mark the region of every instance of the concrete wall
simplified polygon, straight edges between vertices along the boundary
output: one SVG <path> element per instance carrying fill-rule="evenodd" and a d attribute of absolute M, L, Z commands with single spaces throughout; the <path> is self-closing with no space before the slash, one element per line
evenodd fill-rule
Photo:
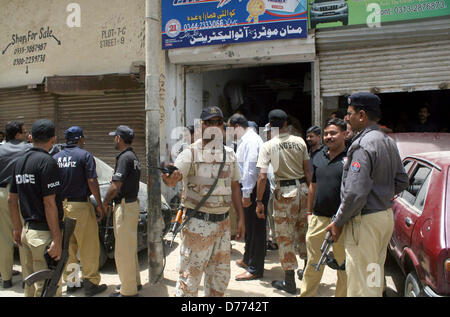
<path fill-rule="evenodd" d="M 18 86 L 41 83 L 45 76 L 62 75 L 92 75 L 112 73 L 129 73 L 131 64 L 136 61 L 144 61 L 145 55 L 144 30 L 145 0 L 133 0 L 129 1 L 115 0 L 13 0 L 0 0 L 0 19 L 1 23 L 0 46 L 0 88 Z"/>

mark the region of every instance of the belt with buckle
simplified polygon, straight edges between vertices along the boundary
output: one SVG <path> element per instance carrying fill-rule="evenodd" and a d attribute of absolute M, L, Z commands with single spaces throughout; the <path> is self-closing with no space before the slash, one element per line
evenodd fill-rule
<path fill-rule="evenodd" d="M 211 222 L 219 222 L 224 220 L 229 216 L 229 212 L 227 211 L 226 213 L 220 214 L 214 214 L 197 211 L 194 215 L 194 210 L 190 209 L 187 209 L 186 214 L 186 216 L 190 217 L 191 216 L 195 218 Z"/>
<path fill-rule="evenodd" d="M 40 231 L 50 231 L 50 229 L 47 223 L 35 222 L 27 222 L 28 228 L 29 229 Z M 59 223 L 59 228 L 61 229 L 63 228 L 63 224 L 61 223 Z"/>
<path fill-rule="evenodd" d="M 66 198 L 68 202 L 88 202 L 88 197 L 72 197 L 70 198 Z"/>
<path fill-rule="evenodd" d="M 291 179 L 293 180 L 280 180 L 279 182 L 281 187 L 290 186 L 296 185 L 296 179 Z M 306 183 L 306 177 L 302 177 L 304 178 L 298 179 L 300 183 Z"/>
<path fill-rule="evenodd" d="M 121 198 L 121 199 L 114 200 L 114 201 L 116 204 L 120 204 L 122 200 L 123 199 L 125 199 L 125 203 L 132 203 L 137 201 L 137 198 Z"/>

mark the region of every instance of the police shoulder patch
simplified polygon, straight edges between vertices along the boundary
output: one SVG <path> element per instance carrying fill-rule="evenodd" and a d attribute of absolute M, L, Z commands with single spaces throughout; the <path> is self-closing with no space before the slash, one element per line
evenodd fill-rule
<path fill-rule="evenodd" d="M 351 166 L 351 170 L 354 172 L 359 172 L 360 168 L 360 163 L 356 161 L 354 162 L 353 162 Z"/>

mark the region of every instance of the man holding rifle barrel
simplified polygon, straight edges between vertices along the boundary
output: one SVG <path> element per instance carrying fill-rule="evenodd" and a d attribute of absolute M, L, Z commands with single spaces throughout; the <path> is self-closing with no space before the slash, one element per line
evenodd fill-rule
<path fill-rule="evenodd" d="M 340 234 L 344 233 L 344 242 L 346 257 L 346 270 L 348 279 L 347 288 L 347 296 L 376 297 L 381 297 L 384 286 L 384 269 L 387 247 L 393 231 L 394 223 L 392 208 L 394 195 L 398 194 L 408 186 L 408 177 L 405 171 L 395 142 L 379 130 L 377 123 L 381 115 L 380 105 L 381 101 L 379 97 L 370 93 L 359 92 L 351 95 L 348 99 L 348 107 L 346 119 L 352 130 L 356 133 L 348 150 L 348 158 L 344 166 L 341 202 L 335 218 L 326 229 L 331 234 L 333 241 L 338 241 Z"/>
<path fill-rule="evenodd" d="M 340 190 L 344 160 L 346 156 L 346 150 L 345 141 L 347 126 L 344 120 L 336 118 L 328 121 L 325 126 L 323 137 L 325 146 L 317 154 L 312 161 L 312 179 L 309 187 L 308 198 L 308 230 L 306 236 L 306 241 L 308 264 L 303 275 L 300 297 L 311 297 L 317 294 L 324 269 L 320 262 L 322 251 L 320 247 L 325 238 L 326 233 L 325 228 L 330 224 L 332 215 L 334 215 L 340 204 Z M 346 297 L 346 275 L 345 271 L 337 267 L 337 281 L 335 293 L 336 297 Z M 340 238 L 333 246 L 333 253 L 335 256 L 338 264 L 342 269 L 345 258 L 345 254 L 343 244 Z"/>

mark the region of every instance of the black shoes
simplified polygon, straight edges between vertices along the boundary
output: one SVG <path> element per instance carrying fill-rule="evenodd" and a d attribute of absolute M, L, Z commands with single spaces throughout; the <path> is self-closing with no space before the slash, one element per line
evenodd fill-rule
<path fill-rule="evenodd" d="M 6 280 L 0 279 L 2 281 L 2 285 L 3 289 L 8 289 L 12 287 L 12 279 L 8 280 Z M 12 276 L 16 276 L 21 274 L 22 273 L 16 270 L 13 270 L 12 272 Z"/>
<path fill-rule="evenodd" d="M 116 292 L 112 293 L 108 296 L 111 297 L 136 297 L 140 296 L 138 294 L 132 295 L 126 296 L 128 295 L 123 295 L 119 292 Z"/>
<path fill-rule="evenodd" d="M 140 291 L 142 290 L 142 285 L 140 284 L 138 285 L 137 286 L 137 290 Z M 121 285 L 117 285 L 116 288 L 117 291 L 120 291 Z"/>
<path fill-rule="evenodd" d="M 297 276 L 299 280 L 302 280 L 304 275 L 304 270 L 302 269 L 298 269 L 297 272 Z"/>
<path fill-rule="evenodd" d="M 67 293 L 70 294 L 71 294 L 83 288 L 84 283 L 85 282 L 81 281 L 80 286 L 67 286 Z"/>
<path fill-rule="evenodd" d="M 89 280 L 85 280 L 84 282 L 84 286 L 85 296 L 90 297 L 105 291 L 107 289 L 107 285 L 105 284 L 97 285 L 90 282 Z"/>
<path fill-rule="evenodd" d="M 307 263 L 308 263 L 307 259 L 305 259 L 304 266 L 304 268 L 302 269 L 298 269 L 297 272 L 298 279 L 301 280 L 303 279 L 304 273 L 306 269 Z"/>
<path fill-rule="evenodd" d="M 268 242 L 267 240 L 266 249 L 267 250 L 278 250 L 278 246 L 277 243 L 274 242 L 269 240 Z"/>
<path fill-rule="evenodd" d="M 272 286 L 277 289 L 285 291 L 290 294 L 295 295 L 297 292 L 295 281 L 294 273 L 294 269 L 290 271 L 285 271 L 285 279 L 281 281 L 276 280 L 272 282 Z"/>
<path fill-rule="evenodd" d="M 12 280 L 6 280 L 2 282 L 3 289 L 7 289 L 12 287 Z"/>

